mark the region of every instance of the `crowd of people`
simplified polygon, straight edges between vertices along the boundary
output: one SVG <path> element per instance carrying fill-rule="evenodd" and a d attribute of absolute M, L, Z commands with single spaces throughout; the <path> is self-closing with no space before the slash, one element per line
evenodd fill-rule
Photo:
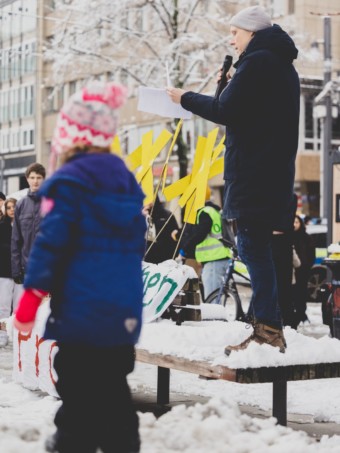
<path fill-rule="evenodd" d="M 15 310 L 23 290 L 23 283 L 28 259 L 33 243 L 38 232 L 41 218 L 40 211 L 40 198 L 38 191 L 46 175 L 45 167 L 38 163 L 33 163 L 26 170 L 25 174 L 28 186 L 28 190 L 27 195 L 17 201 L 15 198 L 8 198 L 1 192 L 1 198 L 3 201 L 1 208 L 0 233 L 0 319 L 9 317 Z M 2 341 L 4 345 L 7 343 L 7 336 L 3 335 Z"/>

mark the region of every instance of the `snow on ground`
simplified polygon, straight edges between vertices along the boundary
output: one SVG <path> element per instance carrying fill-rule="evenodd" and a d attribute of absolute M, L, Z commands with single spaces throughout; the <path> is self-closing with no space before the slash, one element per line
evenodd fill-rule
<path fill-rule="evenodd" d="M 204 381 L 194 375 L 172 371 L 171 376 L 171 390 L 186 394 L 193 394 L 213 397 L 205 404 L 198 404 L 187 408 L 183 405 L 177 406 L 157 420 L 153 414 L 139 414 L 142 440 L 142 453 L 154 453 L 189 452 L 202 453 L 211 452 L 252 453 L 285 453 L 289 450 L 300 453 L 339 453 L 340 436 L 323 437 L 318 444 L 304 433 L 275 425 L 275 419 L 256 419 L 240 413 L 237 404 L 252 404 L 264 409 L 271 409 L 271 384 L 261 384 L 249 385 L 218 381 Z M 0 453 L 44 453 L 43 447 L 46 436 L 54 431 L 53 416 L 60 403 L 58 400 L 40 393 L 30 391 L 11 381 L 11 346 L 0 349 Z M 288 383 L 288 413 L 312 414 L 316 421 L 334 421 L 340 424 L 340 379 Z M 154 391 L 156 387 L 156 368 L 138 363 L 135 372 L 130 376 L 129 381 L 133 391 L 144 392 Z M 315 329 L 317 336 L 322 336 L 321 340 L 322 344 L 329 346 L 328 329 L 320 324 L 320 305 L 310 305 L 308 315 L 312 322 L 303 328 L 311 335 Z M 188 335 L 191 345 L 183 345 L 183 351 L 190 351 L 199 358 L 199 347 L 194 347 L 192 341 L 196 335 L 201 349 L 208 340 L 217 350 L 222 334 L 217 334 L 211 338 L 204 337 L 201 333 L 202 328 L 198 322 L 195 326 L 189 326 L 196 334 Z M 287 332 L 288 342 L 294 345 L 294 341 L 300 338 L 302 343 L 313 339 Z M 166 348 L 159 335 L 153 341 Z M 179 341 L 180 337 L 173 335 L 171 342 Z M 318 349 L 312 342 L 311 347 Z"/>

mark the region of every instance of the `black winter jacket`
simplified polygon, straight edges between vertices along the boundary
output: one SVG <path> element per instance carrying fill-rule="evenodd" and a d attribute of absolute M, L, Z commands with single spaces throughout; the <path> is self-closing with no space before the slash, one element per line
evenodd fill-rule
<path fill-rule="evenodd" d="M 162 262 L 173 258 L 177 243 L 172 239 L 171 234 L 174 230 L 179 230 L 179 227 L 175 218 L 170 211 L 164 208 L 157 196 L 152 213 L 152 217 L 155 227 L 157 238 L 155 243 L 151 247 L 151 242 L 147 241 L 146 250 L 147 252 L 144 257 L 144 261 L 151 263 L 158 264 Z"/>
<path fill-rule="evenodd" d="M 0 278 L 11 278 L 11 240 L 12 230 L 11 219 L 4 215 L 0 222 Z"/>
<path fill-rule="evenodd" d="M 297 254 L 301 262 L 301 266 L 295 269 L 295 273 L 298 281 L 299 276 L 305 275 L 307 279 L 308 277 L 312 266 L 313 266 L 315 259 L 315 246 L 312 238 L 306 231 L 303 225 L 298 231 L 294 231 L 293 236 L 293 243 Z"/>
<path fill-rule="evenodd" d="M 221 94 L 219 99 L 191 92 L 184 93 L 180 101 L 184 108 L 206 119 L 226 126 L 226 146 L 224 175 L 225 185 L 223 217 L 229 219 L 260 219 L 271 223 L 272 229 L 283 230 L 291 228 L 291 215 L 293 199 L 293 187 L 295 172 L 295 160 L 298 142 L 299 104 L 300 92 L 299 79 L 292 62 L 297 56 L 297 50 L 291 38 L 277 25 L 257 32 L 236 64 L 236 72 L 226 88 Z"/>
<path fill-rule="evenodd" d="M 12 273 L 13 279 L 25 271 L 30 251 L 35 238 L 38 232 L 41 218 L 40 213 L 40 198 L 36 192 L 31 192 L 29 189 L 27 196 L 18 201 L 16 205 L 13 227 L 11 245 L 11 257 Z"/>

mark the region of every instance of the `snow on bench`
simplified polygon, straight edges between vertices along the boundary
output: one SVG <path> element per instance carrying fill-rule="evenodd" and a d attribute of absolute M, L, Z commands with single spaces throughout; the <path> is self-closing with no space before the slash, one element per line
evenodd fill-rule
<path fill-rule="evenodd" d="M 170 378 L 170 369 L 193 373 L 209 379 L 219 379 L 243 384 L 250 383 L 273 383 L 273 415 L 281 425 L 287 425 L 287 382 L 291 381 L 340 377 L 340 345 L 339 340 L 327 337 L 317 339 L 305 336 L 289 328 L 285 328 L 285 335 L 288 346 L 285 354 L 279 353 L 278 349 L 267 345 L 252 344 L 244 351 L 234 352 L 228 357 L 224 356 L 224 346 L 231 344 L 236 344 L 244 340 L 251 332 L 244 323 L 239 322 L 203 321 L 199 323 L 185 322 L 180 326 L 176 326 L 168 320 L 161 320 L 152 324 L 144 325 L 141 338 L 136 350 L 136 360 L 142 362 L 157 366 L 158 370 L 157 393 L 157 404 L 169 404 Z"/>

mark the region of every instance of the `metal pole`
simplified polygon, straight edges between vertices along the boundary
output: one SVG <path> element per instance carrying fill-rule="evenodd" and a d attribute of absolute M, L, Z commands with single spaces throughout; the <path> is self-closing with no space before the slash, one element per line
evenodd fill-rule
<path fill-rule="evenodd" d="M 326 115 L 324 120 L 323 141 L 323 185 L 322 189 L 323 197 L 323 209 L 322 216 L 327 219 L 328 226 L 327 241 L 329 245 L 332 241 L 332 227 L 333 195 L 333 176 L 331 158 L 332 150 L 332 146 L 331 142 L 332 138 L 332 90 L 329 90 L 325 98 Z M 331 80 L 332 74 L 331 40 L 331 19 L 328 15 L 323 18 L 324 22 L 324 87 Z"/>
<path fill-rule="evenodd" d="M 287 426 L 287 381 L 283 379 L 278 381 L 274 380 L 273 383 L 273 407 L 272 411 L 273 417 L 277 418 L 277 423 L 283 426 Z"/>
<path fill-rule="evenodd" d="M 169 404 L 170 398 L 170 369 L 159 366 L 157 368 L 158 372 L 157 381 L 157 404 L 162 405 L 164 405 Z"/>

